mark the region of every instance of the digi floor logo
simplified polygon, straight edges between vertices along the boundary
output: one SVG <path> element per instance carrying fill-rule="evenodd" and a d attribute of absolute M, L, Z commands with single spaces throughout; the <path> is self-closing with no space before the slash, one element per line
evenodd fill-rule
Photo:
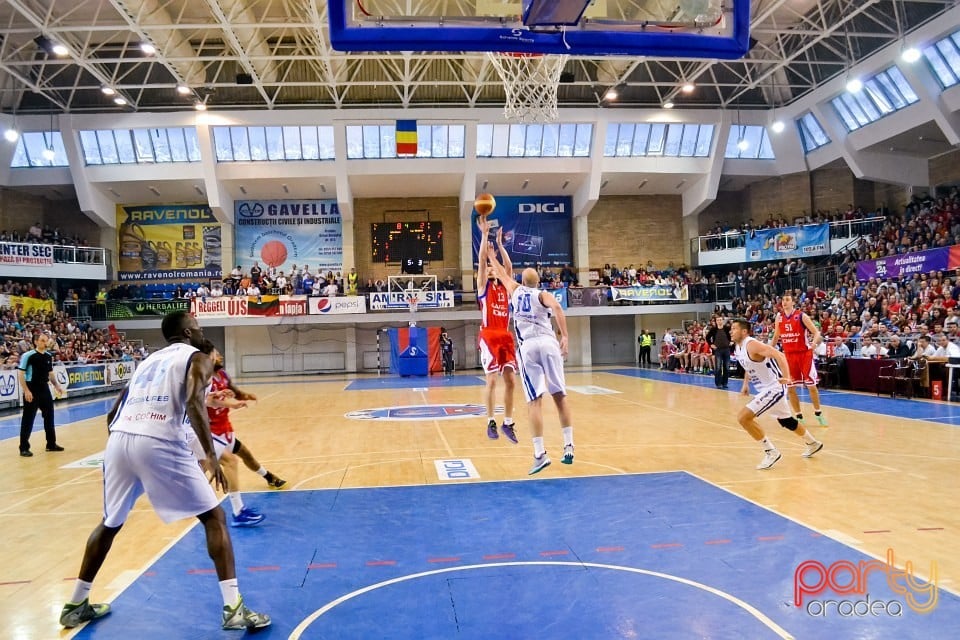
<path fill-rule="evenodd" d="M 862 560 L 856 563 L 844 560 L 836 561 L 828 565 L 812 560 L 804 561 L 797 566 L 794 575 L 794 603 L 796 607 L 805 609 L 809 615 L 817 617 L 837 616 L 851 618 L 878 617 L 882 616 L 903 617 L 905 606 L 917 613 L 924 614 L 932 612 L 937 606 L 939 594 L 937 585 L 938 573 L 936 562 L 931 562 L 929 582 L 918 579 L 914 576 L 913 562 L 907 561 L 902 570 L 896 567 L 893 549 L 888 549 L 886 562 L 878 560 Z M 884 584 L 897 596 L 890 599 L 872 598 L 869 591 L 871 583 L 876 590 Z M 838 595 L 840 599 L 829 599 L 830 594 Z"/>

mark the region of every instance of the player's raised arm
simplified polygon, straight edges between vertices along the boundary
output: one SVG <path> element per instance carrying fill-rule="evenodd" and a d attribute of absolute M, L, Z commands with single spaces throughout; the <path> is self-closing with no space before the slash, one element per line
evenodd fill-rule
<path fill-rule="evenodd" d="M 499 256 L 510 279 L 514 279 L 514 272 L 511 260 L 508 253 L 503 244 L 503 227 L 499 227 L 496 236 Z"/>
<path fill-rule="evenodd" d="M 519 285 L 513 277 L 507 272 L 506 267 L 494 258 L 487 261 L 487 272 L 494 277 L 496 277 L 507 289 L 509 294 L 512 294 Z"/>
<path fill-rule="evenodd" d="M 488 276 L 488 250 L 490 223 L 484 217 L 479 217 L 477 221 L 478 228 L 480 229 L 480 244 L 478 250 L 477 285 L 478 296 L 485 289 Z"/>

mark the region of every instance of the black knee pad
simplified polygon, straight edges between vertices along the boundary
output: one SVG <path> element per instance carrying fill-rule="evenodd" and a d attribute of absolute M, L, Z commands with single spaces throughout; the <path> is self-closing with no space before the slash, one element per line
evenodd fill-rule
<path fill-rule="evenodd" d="M 242 445 L 239 439 L 235 439 L 234 442 L 233 446 L 231 450 L 231 453 L 236 454 L 241 450 Z"/>
<path fill-rule="evenodd" d="M 794 431 L 798 428 L 799 424 L 798 420 L 792 416 L 788 418 L 778 418 L 778 422 L 782 425 L 781 426 L 789 430 Z"/>

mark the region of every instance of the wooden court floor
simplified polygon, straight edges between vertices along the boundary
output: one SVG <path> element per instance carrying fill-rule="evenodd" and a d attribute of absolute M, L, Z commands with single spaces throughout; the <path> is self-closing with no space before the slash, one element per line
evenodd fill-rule
<path fill-rule="evenodd" d="M 747 399 L 737 393 L 715 390 L 708 378 L 666 374 L 657 379 L 636 377 L 636 369 L 575 369 L 567 372 L 577 445 L 575 465 L 558 465 L 562 443 L 556 412 L 546 404 L 546 444 L 556 463 L 530 479 L 684 470 L 879 559 L 895 548 L 897 559 L 910 559 L 922 578 L 933 561 L 939 568 L 939 587 L 957 594 L 960 580 L 960 488 L 955 476 L 960 465 L 960 410 L 936 405 L 937 421 L 909 417 L 929 414 L 932 403 L 902 400 L 877 404 L 887 415 L 871 411 L 871 398 L 860 394 L 824 393 L 830 428 L 810 427 L 826 448 L 812 459 L 801 459 L 802 442 L 767 417 L 760 420 L 785 457 L 766 473 L 754 469 L 763 452 L 736 424 L 735 415 Z M 457 385 L 426 386 L 373 376 L 248 379 L 239 384 L 260 395 L 257 404 L 232 415 L 238 434 L 268 468 L 288 480 L 291 489 L 439 484 L 435 459 L 470 459 L 482 480 L 526 480 L 532 456 L 521 389 L 517 389 L 519 445 L 486 438 L 484 419 L 357 420 L 344 417 L 352 411 L 398 406 L 480 404 L 483 398 L 477 371 L 457 374 Z M 68 451 L 57 455 L 42 452 L 42 434 L 33 434 L 35 458 L 19 459 L 15 438 L 2 442 L 6 463 L 0 467 L 0 522 L 5 543 L 0 548 L 0 614 L 5 623 L 0 636 L 18 640 L 69 637 L 56 623 L 60 607 L 71 591 L 87 534 L 101 519 L 101 481 L 99 468 L 61 468 L 103 450 L 106 434 L 102 415 L 61 426 L 59 439 Z M 95 600 L 111 600 L 194 523 L 163 524 L 142 501 L 119 537 L 93 591 Z M 244 490 L 266 490 L 260 477 L 241 470 Z"/>

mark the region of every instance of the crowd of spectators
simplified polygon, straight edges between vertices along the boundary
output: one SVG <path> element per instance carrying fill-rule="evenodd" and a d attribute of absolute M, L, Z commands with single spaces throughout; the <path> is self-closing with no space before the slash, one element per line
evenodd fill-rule
<path fill-rule="evenodd" d="M 889 212 L 885 207 L 879 207 L 873 210 L 869 210 L 849 204 L 844 212 L 834 208 L 833 212 L 818 210 L 811 214 L 805 213 L 790 220 L 783 215 L 776 216 L 772 214 L 762 222 L 751 220 L 745 221 L 736 226 L 716 220 L 714 226 L 705 233 L 706 242 L 703 248 L 707 250 L 714 250 L 744 246 L 746 238 L 750 233 L 758 230 L 817 224 L 853 221 L 887 217 Z M 860 235 L 868 226 L 861 227 L 854 225 L 849 229 L 845 225 L 831 228 L 831 237 L 847 237 Z"/>
<path fill-rule="evenodd" d="M 20 282 L 9 279 L 0 286 L 0 294 L 26 297 L 44 300 L 56 298 L 51 290 L 39 284 L 35 284 L 31 281 L 25 282 Z"/>
<path fill-rule="evenodd" d="M 26 230 L 0 230 L 0 242 L 9 242 L 54 245 L 54 262 L 72 262 L 95 263 L 100 262 L 103 252 L 89 249 L 92 245 L 79 235 L 68 235 L 61 232 L 59 228 L 41 224 L 38 220 Z"/>
<path fill-rule="evenodd" d="M 140 344 L 124 341 L 120 335 L 107 329 L 96 329 L 90 323 L 72 318 L 64 311 L 24 311 L 9 307 L 0 307 L 0 333 L 4 337 L 0 350 L 0 362 L 4 369 L 16 368 L 23 353 L 32 349 L 34 336 L 39 332 L 44 332 L 53 338 L 56 346 L 52 350 L 55 361 L 61 362 L 92 363 L 115 360 L 139 360 L 146 356 L 145 348 Z"/>

